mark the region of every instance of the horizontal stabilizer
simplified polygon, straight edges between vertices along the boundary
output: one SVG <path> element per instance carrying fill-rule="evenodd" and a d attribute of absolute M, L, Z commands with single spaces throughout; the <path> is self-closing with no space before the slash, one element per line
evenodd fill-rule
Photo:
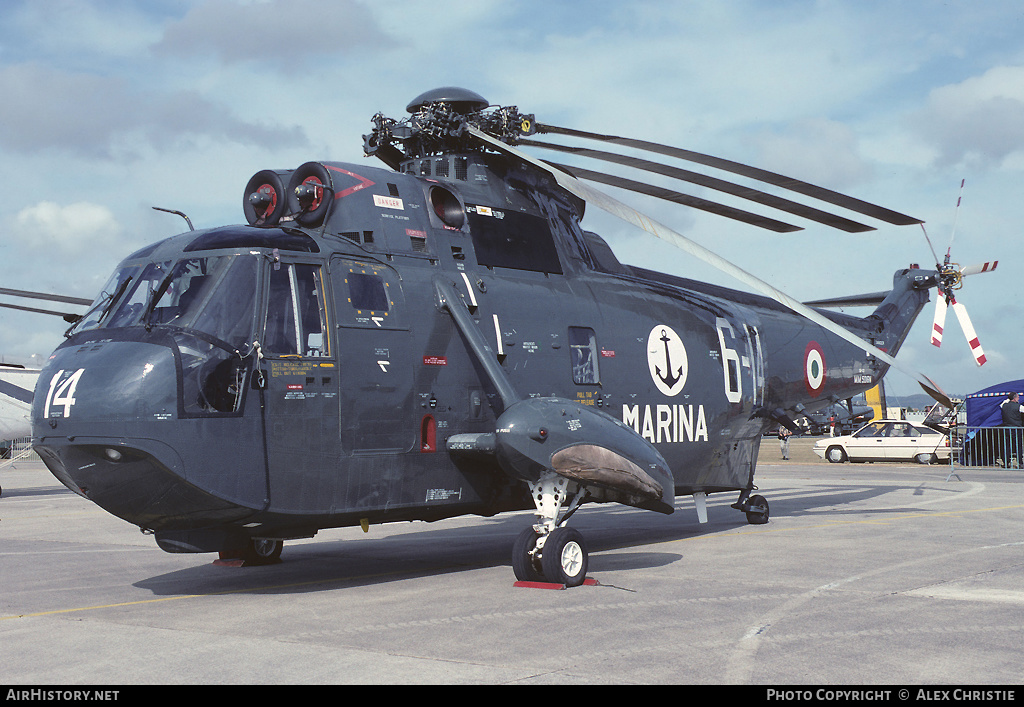
<path fill-rule="evenodd" d="M 877 292 L 871 293 L 810 301 L 802 303 L 808 306 L 830 308 L 836 307 L 857 306 L 871 306 L 876 307 L 881 304 L 889 292 Z"/>

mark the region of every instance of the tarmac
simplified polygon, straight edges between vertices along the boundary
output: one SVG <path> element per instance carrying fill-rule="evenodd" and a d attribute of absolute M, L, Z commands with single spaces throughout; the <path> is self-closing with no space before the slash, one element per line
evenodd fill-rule
<path fill-rule="evenodd" d="M 715 494 L 708 498 L 708 523 L 699 525 L 692 499 L 679 497 L 670 517 L 614 505 L 584 507 L 571 520 L 589 544 L 592 586 L 558 589 L 515 587 L 511 564 L 511 543 L 533 517 L 527 513 L 355 528 L 324 530 L 315 539 L 287 542 L 279 565 L 234 568 L 213 563 L 214 555 L 164 554 L 150 537 L 65 489 L 35 460 L 0 468 L 0 684 L 34 686 L 389 684 L 504 685 L 707 684 L 711 685 L 881 687 L 914 700 L 918 686 L 984 686 L 1003 695 L 1021 683 L 1024 625 L 1024 471 L 970 468 L 947 482 L 950 468 L 933 464 L 825 464 L 809 450 L 814 439 L 794 439 L 790 461 L 782 462 L 776 439 L 763 444 L 756 482 L 772 508 L 768 525 L 747 525 L 744 514 L 730 508 L 736 494 Z"/>

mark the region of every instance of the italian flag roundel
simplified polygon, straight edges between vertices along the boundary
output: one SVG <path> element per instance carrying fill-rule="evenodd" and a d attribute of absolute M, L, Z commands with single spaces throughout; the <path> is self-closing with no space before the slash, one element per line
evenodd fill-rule
<path fill-rule="evenodd" d="M 819 395 L 823 390 L 825 381 L 826 365 L 822 348 L 817 342 L 812 341 L 807 344 L 805 351 L 804 368 L 804 374 L 805 382 L 808 392 L 813 395 Z"/>

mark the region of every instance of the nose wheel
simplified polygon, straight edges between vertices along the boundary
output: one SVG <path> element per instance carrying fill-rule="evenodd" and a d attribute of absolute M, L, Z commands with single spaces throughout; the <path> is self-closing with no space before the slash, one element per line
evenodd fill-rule
<path fill-rule="evenodd" d="M 564 525 L 572 513 L 578 508 L 586 494 L 585 489 L 577 488 L 566 512 L 558 523 L 558 514 L 562 505 L 568 497 L 567 491 L 570 483 L 566 478 L 553 474 L 548 474 L 535 483 L 530 483 L 532 496 L 537 507 L 538 522 L 522 531 L 514 543 L 512 563 L 515 576 L 519 581 L 546 582 L 572 587 L 582 585 L 586 577 L 589 558 L 586 544 L 580 532 Z"/>

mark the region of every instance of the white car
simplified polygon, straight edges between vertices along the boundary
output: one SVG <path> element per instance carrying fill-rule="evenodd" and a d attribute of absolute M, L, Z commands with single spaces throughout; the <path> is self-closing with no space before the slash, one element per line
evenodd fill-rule
<path fill-rule="evenodd" d="M 882 420 L 868 423 L 850 435 L 820 439 L 815 443 L 814 452 L 820 457 L 832 463 L 874 461 L 915 461 L 926 464 L 944 461 L 948 463 L 950 454 L 948 437 L 935 430 L 920 424 L 897 420 Z"/>

